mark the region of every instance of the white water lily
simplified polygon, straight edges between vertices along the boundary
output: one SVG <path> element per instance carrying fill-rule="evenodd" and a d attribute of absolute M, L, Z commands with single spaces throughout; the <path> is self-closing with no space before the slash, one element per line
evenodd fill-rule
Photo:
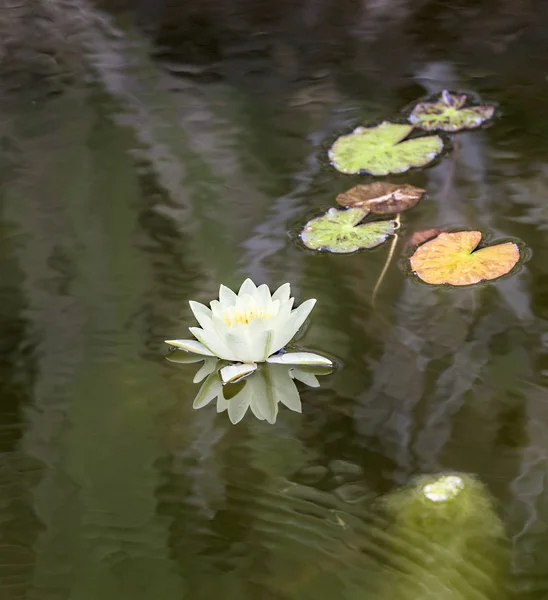
<path fill-rule="evenodd" d="M 190 306 L 201 327 L 190 327 L 190 332 L 195 336 L 196 340 L 166 340 L 167 344 L 189 352 L 205 356 L 216 357 L 233 362 L 239 362 L 249 364 L 267 361 L 276 363 L 280 358 L 272 356 L 292 340 L 314 307 L 316 300 L 311 298 L 292 311 L 294 298 L 290 297 L 290 283 L 285 283 L 272 295 L 267 285 L 256 286 L 249 278 L 242 285 L 237 294 L 224 285 L 220 286 L 219 299 L 211 302 L 209 308 L 201 303 L 190 301 Z M 310 353 L 284 353 L 283 364 L 297 364 L 332 365 L 331 361 L 323 357 Z"/>

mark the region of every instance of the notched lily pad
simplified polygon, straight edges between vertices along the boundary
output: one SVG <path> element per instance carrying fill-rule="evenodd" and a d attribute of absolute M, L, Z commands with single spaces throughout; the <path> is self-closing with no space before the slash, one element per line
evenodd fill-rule
<path fill-rule="evenodd" d="M 306 224 L 300 235 L 302 241 L 309 249 L 339 253 L 350 253 L 363 248 L 372 248 L 384 242 L 396 230 L 396 222 L 391 220 L 379 221 L 358 225 L 369 211 L 359 208 L 351 208 L 344 210 L 332 208 L 324 215 L 313 219 Z"/>
<path fill-rule="evenodd" d="M 407 184 L 400 185 L 383 182 L 375 182 L 370 184 L 358 185 L 337 196 L 336 200 L 341 206 L 364 208 L 375 214 L 393 214 L 402 212 L 415 206 L 420 201 L 426 190 Z"/>
<path fill-rule="evenodd" d="M 414 107 L 408 119 L 413 125 L 427 131 L 441 130 L 449 132 L 455 132 L 463 130 L 476 128 L 493 117 L 495 110 L 495 105 L 487 105 L 465 106 L 468 98 L 465 94 L 457 95 L 444 90 L 438 100 L 434 102 L 421 102 Z"/>
<path fill-rule="evenodd" d="M 490 246 L 474 251 L 481 239 L 481 231 L 464 231 L 452 233 L 442 233 L 433 239 L 421 245 L 410 258 L 411 267 L 418 277 L 427 283 L 434 284 L 449 284 L 457 286 L 474 284 L 481 281 L 495 279 L 504 275 L 511 271 L 521 257 L 517 244 L 509 242 Z"/>
<path fill-rule="evenodd" d="M 332 164 L 340 172 L 350 174 L 367 173 L 378 176 L 393 173 L 402 173 L 413 167 L 421 167 L 426 165 L 436 158 L 443 149 L 443 141 L 439 136 L 433 135 L 405 140 L 414 128 L 409 125 L 384 122 L 377 126 L 369 128 L 359 127 L 349 134 L 339 137 L 328 152 Z"/>

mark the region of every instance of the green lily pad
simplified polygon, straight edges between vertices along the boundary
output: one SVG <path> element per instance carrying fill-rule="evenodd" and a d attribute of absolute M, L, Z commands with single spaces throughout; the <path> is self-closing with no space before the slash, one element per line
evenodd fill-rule
<path fill-rule="evenodd" d="M 309 249 L 339 253 L 350 253 L 363 248 L 372 248 L 384 242 L 396 230 L 396 222 L 391 220 L 379 221 L 358 225 L 369 211 L 359 208 L 352 208 L 341 211 L 331 207 L 326 214 L 311 220 L 306 224 L 300 235 L 302 241 Z"/>
<path fill-rule="evenodd" d="M 477 128 L 486 121 L 492 118 L 495 112 L 495 105 L 478 105 L 465 107 L 468 97 L 464 95 L 452 94 L 445 89 L 438 100 L 434 102 L 423 102 L 416 105 L 413 109 L 408 120 L 415 126 L 427 131 L 440 130 L 451 132 L 456 132 L 465 129 Z"/>
<path fill-rule="evenodd" d="M 421 167 L 426 165 L 439 155 L 443 148 L 443 141 L 439 136 L 434 135 L 403 141 L 412 131 L 412 126 L 384 122 L 377 126 L 370 128 L 358 127 L 352 133 L 339 137 L 328 152 L 332 164 L 339 172 L 351 174 L 367 173 L 378 176 L 393 173 L 402 173 L 413 167 Z"/>

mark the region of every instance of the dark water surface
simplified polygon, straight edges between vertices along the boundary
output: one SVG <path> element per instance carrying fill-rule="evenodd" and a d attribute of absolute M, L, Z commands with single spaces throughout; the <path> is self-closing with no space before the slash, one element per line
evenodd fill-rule
<path fill-rule="evenodd" d="M 58 25 L 78 61 L 65 48 L 56 55 L 60 71 L 82 60 L 84 75 L 43 75 L 30 56 L 28 72 L 13 72 L 0 87 L 0 323 L 0 596 L 1 600 L 344 599 L 547 599 L 548 595 L 548 13 L 543 3 L 417 2 L 331 3 L 327 1 L 273 6 L 254 2 L 171 9 L 169 2 L 141 3 L 141 12 L 106 16 L 78 1 Z M 370 297 L 387 255 L 387 246 L 349 256 L 319 255 L 302 250 L 288 232 L 333 203 L 336 194 L 367 178 L 339 175 L 326 161 L 326 150 L 338 134 L 392 117 L 411 100 L 446 88 L 472 91 L 500 105 L 501 115 L 489 129 L 459 135 L 458 148 L 435 166 L 392 179 L 427 188 L 429 196 L 403 217 L 401 243 L 373 308 Z M 247 276 L 274 288 L 288 280 L 298 301 L 319 299 L 300 345 L 335 356 L 342 366 L 313 389 L 300 384 L 302 415 L 281 406 L 275 425 L 248 415 L 235 427 L 211 405 L 193 411 L 195 366 L 166 362 L 164 338 L 183 337 L 194 322 L 187 300 L 211 301 L 222 283 L 236 288 Z M 395 517 L 382 516 L 379 502 L 421 475 L 448 471 L 475 474 L 494 498 L 486 523 L 503 521 L 508 553 L 498 571 L 479 561 L 467 541 L 453 554 L 446 549 L 461 535 L 458 525 L 429 546 L 418 530 L 393 529 Z M 479 228 L 493 239 L 519 238 L 530 250 L 530 259 L 511 277 L 473 288 L 449 289 L 421 285 L 404 270 L 404 243 L 412 232 L 433 227 Z"/>

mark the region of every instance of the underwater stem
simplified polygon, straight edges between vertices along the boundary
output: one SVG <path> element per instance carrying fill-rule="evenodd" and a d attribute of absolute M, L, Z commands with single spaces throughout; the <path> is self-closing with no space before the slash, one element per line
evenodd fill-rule
<path fill-rule="evenodd" d="M 388 255 L 383 268 L 374 288 L 371 303 L 373 308 L 377 307 L 376 306 L 376 298 L 381 285 L 388 269 L 391 263 L 399 237 L 397 233 L 395 233 Z M 396 225 L 395 228 L 396 232 L 399 228 L 401 223 L 400 219 L 401 215 L 399 212 L 396 216 L 395 221 Z"/>

